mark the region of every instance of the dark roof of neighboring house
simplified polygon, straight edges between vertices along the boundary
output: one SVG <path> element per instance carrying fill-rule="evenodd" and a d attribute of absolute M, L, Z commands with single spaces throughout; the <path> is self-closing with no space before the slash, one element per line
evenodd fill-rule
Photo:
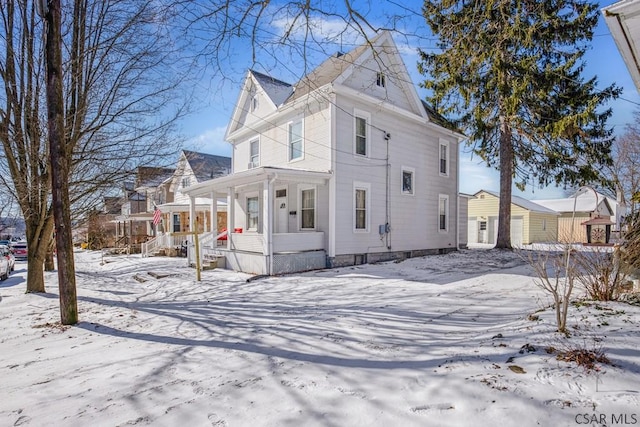
<path fill-rule="evenodd" d="M 231 169 L 231 158 L 223 156 L 213 155 L 209 154 L 183 150 L 184 155 L 197 179 L 200 182 L 229 174 Z"/>
<path fill-rule="evenodd" d="M 136 188 L 143 187 L 156 187 L 158 186 L 167 179 L 171 177 L 176 170 L 173 168 L 152 167 L 146 166 L 141 166 L 137 168 L 136 184 Z"/>
<path fill-rule="evenodd" d="M 103 213 L 110 214 L 119 214 L 121 211 L 121 207 L 122 201 L 121 197 L 112 197 L 106 196 L 103 198 L 104 208 Z"/>

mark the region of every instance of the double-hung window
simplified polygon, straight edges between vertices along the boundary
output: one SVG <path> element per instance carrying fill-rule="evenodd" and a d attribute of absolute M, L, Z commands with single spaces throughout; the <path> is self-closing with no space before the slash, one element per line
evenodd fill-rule
<path fill-rule="evenodd" d="M 288 129 L 289 151 L 289 161 L 295 160 L 302 159 L 303 155 L 303 127 L 302 120 L 298 120 L 293 122 L 289 123 Z"/>
<path fill-rule="evenodd" d="M 370 119 L 369 115 L 363 112 L 355 111 L 354 118 L 354 154 L 362 156 L 368 156 L 369 148 L 368 124 Z"/>
<path fill-rule="evenodd" d="M 315 217 L 316 195 L 315 188 L 310 188 L 301 188 L 300 193 L 300 212 L 301 210 L 300 228 L 304 230 L 307 229 L 315 229 Z"/>
<path fill-rule="evenodd" d="M 369 210 L 370 202 L 369 198 L 370 190 L 370 184 L 366 183 L 354 182 L 354 232 L 369 232 Z"/>
<path fill-rule="evenodd" d="M 387 87 L 386 86 L 386 77 L 384 73 L 380 72 L 379 71 L 376 75 L 376 85 L 381 88 Z"/>
<path fill-rule="evenodd" d="M 247 197 L 247 205 L 246 209 L 247 221 L 247 230 L 257 231 L 258 227 L 259 213 L 259 198 L 256 196 L 252 197 Z"/>
<path fill-rule="evenodd" d="M 449 145 L 448 141 L 444 140 L 440 140 L 439 147 L 439 172 L 441 176 L 449 176 Z"/>
<path fill-rule="evenodd" d="M 255 139 L 257 140 L 252 140 L 250 143 L 250 151 L 249 168 L 254 168 L 259 166 L 260 164 L 260 151 L 259 140 Z"/>
<path fill-rule="evenodd" d="M 449 197 L 446 195 L 439 195 L 438 212 L 438 230 L 441 232 L 447 232 L 448 230 L 449 203 Z"/>

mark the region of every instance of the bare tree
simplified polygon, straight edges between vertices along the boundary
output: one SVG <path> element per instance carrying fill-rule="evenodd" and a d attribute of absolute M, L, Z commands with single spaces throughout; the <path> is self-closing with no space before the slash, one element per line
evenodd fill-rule
<path fill-rule="evenodd" d="M 132 173 L 138 165 L 174 162 L 179 143 L 175 136 L 175 121 L 186 112 L 185 76 L 190 69 L 178 53 L 184 48 L 175 41 L 168 23 L 170 10 L 160 6 L 158 2 L 130 0 L 91 2 L 86 0 L 62 1 L 62 67 L 64 100 L 63 155 L 69 163 L 69 204 L 74 213 L 82 213 L 95 206 L 103 194 L 113 189 L 119 180 Z M 53 231 L 50 188 L 51 174 L 46 142 L 48 137 L 45 114 L 43 22 L 36 10 L 37 1 L 7 0 L 0 9 L 0 42 L 6 54 L 0 60 L 0 77 L 5 89 L 0 95 L 0 137 L 6 157 L 0 161 L 14 184 L 12 188 L 25 219 L 29 252 L 27 292 L 44 292 L 43 262 Z"/>

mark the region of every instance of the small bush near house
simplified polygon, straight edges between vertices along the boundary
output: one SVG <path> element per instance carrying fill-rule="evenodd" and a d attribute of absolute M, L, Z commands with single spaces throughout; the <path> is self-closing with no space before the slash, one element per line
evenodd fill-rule
<path fill-rule="evenodd" d="M 612 251 L 608 249 L 595 249 L 592 251 L 585 251 L 575 252 L 573 259 L 577 267 L 579 274 L 576 275 L 576 279 L 579 284 L 583 286 L 589 299 L 597 301 L 610 301 L 618 299 L 624 284 L 628 281 L 628 268 L 621 260 L 621 254 L 619 248 Z"/>

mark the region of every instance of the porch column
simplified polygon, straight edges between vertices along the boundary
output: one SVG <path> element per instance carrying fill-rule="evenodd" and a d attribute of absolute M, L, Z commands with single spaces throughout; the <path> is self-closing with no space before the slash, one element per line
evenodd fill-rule
<path fill-rule="evenodd" d="M 212 191 L 211 196 L 210 209 L 210 229 L 209 231 L 213 233 L 214 237 L 218 234 L 217 213 L 217 206 L 218 208 L 217 202 L 216 193 Z"/>
<path fill-rule="evenodd" d="M 192 232 L 198 232 L 196 224 L 196 206 L 195 197 L 190 195 L 189 198 L 189 231 Z"/>
<path fill-rule="evenodd" d="M 231 250 L 232 241 L 231 243 L 234 227 L 235 203 L 233 188 L 228 186 L 227 193 L 227 249 Z"/>
<path fill-rule="evenodd" d="M 272 199 L 274 179 L 265 179 L 263 186 L 262 227 L 263 241 L 263 252 L 267 257 L 267 273 L 271 276 L 273 268 L 273 240 L 273 206 Z"/>

